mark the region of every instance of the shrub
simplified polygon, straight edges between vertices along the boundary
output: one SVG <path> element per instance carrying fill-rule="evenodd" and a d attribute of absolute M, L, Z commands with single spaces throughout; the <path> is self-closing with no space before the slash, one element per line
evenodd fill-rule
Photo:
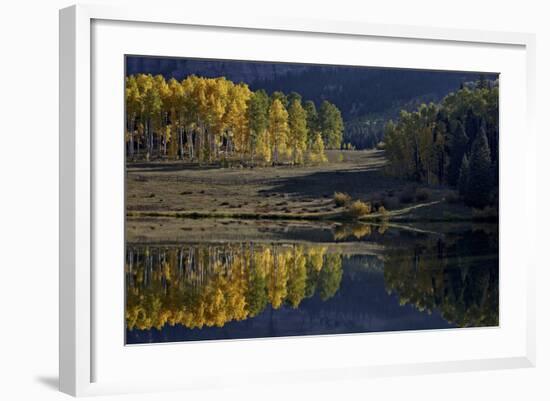
<path fill-rule="evenodd" d="M 367 203 L 357 200 L 349 205 L 347 209 L 349 215 L 355 218 L 361 217 L 366 215 L 370 213 L 371 211 L 371 204 L 367 202 Z"/>
<path fill-rule="evenodd" d="M 430 196 L 430 193 L 428 189 L 424 188 L 420 188 L 416 190 L 416 194 L 415 195 L 417 201 L 425 201 L 429 200 Z"/>
<path fill-rule="evenodd" d="M 340 192 L 335 192 L 334 195 L 334 200 L 337 206 L 343 206 L 350 202 L 351 200 L 351 198 L 349 194 Z"/>

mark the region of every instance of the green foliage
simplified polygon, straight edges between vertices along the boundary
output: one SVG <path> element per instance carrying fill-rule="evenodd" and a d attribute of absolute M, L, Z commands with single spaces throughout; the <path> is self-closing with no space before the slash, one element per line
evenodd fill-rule
<path fill-rule="evenodd" d="M 322 103 L 319 112 L 319 127 L 323 141 L 326 145 L 327 149 L 339 149 L 342 142 L 344 127 L 343 120 L 339 109 L 333 104 L 325 100 Z"/>
<path fill-rule="evenodd" d="M 459 176 L 458 181 L 458 186 L 459 194 L 463 197 L 465 196 L 468 190 L 469 186 L 469 178 L 470 172 L 469 161 L 467 155 L 468 154 L 464 154 L 460 168 Z"/>
<path fill-rule="evenodd" d="M 319 131 L 319 125 L 318 116 L 315 103 L 309 100 L 304 103 L 304 109 L 306 112 L 307 117 L 308 141 L 308 146 L 310 146 L 315 140 L 316 133 Z"/>
<path fill-rule="evenodd" d="M 472 151 L 469 166 L 469 171 L 466 189 L 464 197 L 467 204 L 474 207 L 481 208 L 489 204 L 494 186 L 492 182 L 491 157 L 486 134 L 484 129 L 482 128 L 475 140 L 472 146 Z"/>
<path fill-rule="evenodd" d="M 423 104 L 414 112 L 402 111 L 397 121 L 390 121 L 386 124 L 384 137 L 385 151 L 388 161 L 387 172 L 391 175 L 418 182 L 456 186 L 468 204 L 477 207 L 482 207 L 491 203 L 497 190 L 498 166 L 498 86 L 481 82 L 474 88 L 463 88 L 445 97 L 440 104 Z"/>
<path fill-rule="evenodd" d="M 298 93 L 294 91 L 291 91 L 286 97 L 287 105 L 289 106 L 295 101 L 296 101 L 301 104 L 302 102 L 302 96 Z"/>
<path fill-rule="evenodd" d="M 361 149 L 371 149 L 376 147 L 378 143 L 383 140 L 384 132 L 384 127 L 387 121 L 387 118 L 376 116 L 368 116 L 346 122 L 343 137 L 343 141 L 351 144 L 354 148 Z"/>
<path fill-rule="evenodd" d="M 406 248 L 396 248 L 389 250 L 385 259 L 384 279 L 387 292 L 398 296 L 400 304 L 409 304 L 421 311 L 430 312 L 438 310 L 444 319 L 461 327 L 497 326 L 499 322 L 499 283 L 498 262 L 491 260 L 484 260 L 480 262 L 476 255 L 475 249 L 492 249 L 497 255 L 498 251 L 492 244 L 490 236 L 480 230 L 466 237 L 453 240 L 438 239 L 431 242 L 418 243 Z M 453 259 L 453 263 L 449 264 L 445 260 Z"/>
<path fill-rule="evenodd" d="M 456 125 L 456 127 L 450 135 L 449 141 L 450 143 L 450 157 L 447 175 L 449 184 L 453 185 L 457 184 L 463 159 L 468 149 L 469 138 L 466 134 L 463 124 L 459 121 Z"/>
<path fill-rule="evenodd" d="M 307 113 L 302 107 L 299 99 L 295 98 L 291 103 L 288 112 L 288 122 L 289 130 L 288 145 L 292 152 L 292 159 L 294 164 L 302 164 L 304 161 L 304 156 L 307 146 Z"/>
<path fill-rule="evenodd" d="M 342 263 L 342 257 L 337 254 L 327 254 L 324 267 L 321 271 L 319 277 L 319 292 L 320 298 L 324 301 L 333 297 L 339 289 L 343 274 Z"/>
<path fill-rule="evenodd" d="M 251 95 L 248 105 L 248 111 L 249 127 L 255 142 L 258 136 L 267 130 L 268 124 L 269 98 L 267 94 L 264 90 L 258 90 Z"/>
<path fill-rule="evenodd" d="M 282 105 L 286 108 L 288 105 L 288 101 L 287 97 L 283 92 L 279 91 L 274 91 L 271 95 L 270 100 L 272 104 L 275 100 L 279 100 Z"/>

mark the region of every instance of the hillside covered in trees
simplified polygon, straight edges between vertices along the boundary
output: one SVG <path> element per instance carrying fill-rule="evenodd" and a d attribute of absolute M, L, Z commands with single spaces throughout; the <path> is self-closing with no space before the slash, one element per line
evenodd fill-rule
<path fill-rule="evenodd" d="M 410 70 L 367 67 L 316 65 L 306 64 L 258 62 L 246 61 L 189 59 L 152 57 L 127 56 L 126 75 L 134 75 L 140 73 L 165 76 L 166 80 L 174 78 L 180 81 L 191 75 L 213 78 L 223 76 L 236 83 L 246 83 L 253 92 L 262 89 L 268 93 L 279 92 L 289 93 L 294 91 L 300 93 L 304 99 L 312 100 L 318 107 L 326 100 L 333 104 L 340 110 L 344 124 L 342 144 L 349 144 L 358 149 L 374 148 L 383 138 L 384 126 L 389 119 L 396 118 L 401 110 L 414 111 L 421 103 L 439 102 L 449 93 L 458 89 L 464 84 L 478 78 L 470 73 L 449 71 Z M 485 80 L 496 80 L 497 74 L 482 74 Z"/>

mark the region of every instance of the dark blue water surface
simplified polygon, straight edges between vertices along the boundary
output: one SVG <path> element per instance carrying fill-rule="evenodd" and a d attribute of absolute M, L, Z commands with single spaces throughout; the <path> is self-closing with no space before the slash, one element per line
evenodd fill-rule
<path fill-rule="evenodd" d="M 492 230 L 471 230 L 451 235 L 403 232 L 394 229 L 382 239 L 378 234 L 366 242 L 341 240 L 331 243 L 210 243 L 166 245 L 127 244 L 126 273 L 126 344 L 291 336 L 496 326 L 498 322 L 498 240 Z"/>

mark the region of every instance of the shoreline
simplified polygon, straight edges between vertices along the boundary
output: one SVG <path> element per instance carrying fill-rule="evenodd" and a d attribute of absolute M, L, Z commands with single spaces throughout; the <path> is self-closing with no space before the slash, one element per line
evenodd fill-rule
<path fill-rule="evenodd" d="M 296 221 L 325 221 L 347 223 L 390 222 L 390 221 L 413 222 L 489 222 L 498 223 L 498 219 L 493 217 L 471 216 L 439 216 L 435 215 L 427 216 L 410 216 L 411 212 L 423 208 L 427 208 L 443 203 L 439 200 L 431 202 L 412 205 L 404 208 L 393 210 L 389 210 L 384 213 L 377 212 L 355 218 L 348 215 L 344 208 L 335 211 L 312 213 L 258 212 L 205 211 L 193 210 L 187 211 L 165 210 L 154 210 L 142 211 L 132 210 L 126 212 L 126 217 L 135 218 L 152 218 L 156 217 L 169 218 L 204 219 L 222 219 L 253 220 L 273 220 Z"/>

